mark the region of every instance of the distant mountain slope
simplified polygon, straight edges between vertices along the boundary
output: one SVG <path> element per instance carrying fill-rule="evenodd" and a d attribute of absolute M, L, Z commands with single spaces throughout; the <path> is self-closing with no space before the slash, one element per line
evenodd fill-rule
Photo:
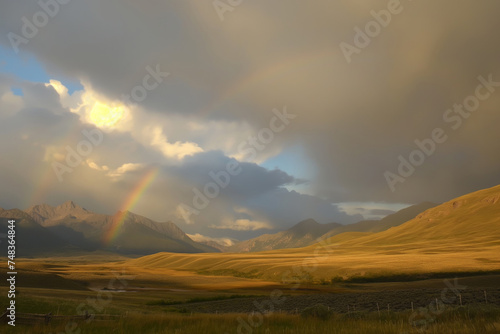
<path fill-rule="evenodd" d="M 255 238 L 237 243 L 232 246 L 227 248 L 227 252 L 254 252 L 290 248 L 304 247 L 315 243 L 319 238 L 324 239 L 346 232 L 379 232 L 401 224 L 415 217 L 420 213 L 436 205 L 429 202 L 418 204 L 399 211 L 380 220 L 372 220 L 362 221 L 354 224 L 344 225 L 336 223 L 324 224 L 320 224 L 311 219 L 303 221 L 297 224 L 290 229 L 273 234 L 265 234 Z"/>
<path fill-rule="evenodd" d="M 318 238 L 334 228 L 340 227 L 343 225 L 337 223 L 321 224 L 312 219 L 308 219 L 300 222 L 288 230 L 279 232 L 274 234 L 265 234 L 255 238 L 237 243 L 226 250 L 229 252 L 253 252 L 287 248 L 293 248 L 306 246 L 312 244 Z"/>
<path fill-rule="evenodd" d="M 15 220 L 15 236 L 16 256 L 36 256 L 42 254 L 60 254 L 62 252 L 79 250 L 66 241 L 60 238 L 50 231 L 33 220 L 29 215 L 22 211 L 17 209 L 9 210 L 0 209 L 0 248 L 2 256 L 6 256 L 8 241 L 7 237 L 8 229 L 8 222 L 11 218 Z"/>
<path fill-rule="evenodd" d="M 153 253 L 161 251 L 180 253 L 220 252 L 214 248 L 194 241 L 187 236 L 178 226 L 171 222 L 158 223 L 142 216 L 127 211 L 126 217 L 119 233 L 109 246 L 113 250 L 124 253 L 131 253 L 135 254 L 148 253 Z M 113 216 L 112 221 L 119 219 L 119 214 Z M 105 229 L 110 228 L 107 225 Z"/>
<path fill-rule="evenodd" d="M 429 202 L 425 202 L 408 207 L 385 217 L 380 220 L 367 220 L 352 224 L 341 226 L 333 229 L 321 237 L 322 240 L 342 233 L 351 232 L 372 232 L 372 233 L 384 231 L 392 227 L 398 226 L 415 217 L 426 210 L 436 206 L 437 204 Z"/>
<path fill-rule="evenodd" d="M 90 251 L 100 249 L 130 254 L 149 254 L 161 251 L 190 253 L 205 252 L 219 252 L 214 248 L 191 240 L 178 226 L 171 222 L 160 223 L 127 211 L 124 216 L 119 212 L 112 216 L 90 212 L 69 200 L 56 208 L 46 204 L 36 205 L 28 209 L 26 213 L 42 226 L 46 228 L 62 239 L 83 249 Z M 104 236 L 121 216 L 125 217 L 114 238 L 108 243 L 103 244 Z"/>
<path fill-rule="evenodd" d="M 50 222 L 54 220 L 63 219 L 67 217 L 70 218 L 82 218 L 94 214 L 77 205 L 72 201 L 68 201 L 56 207 L 45 204 L 37 205 L 31 207 L 25 211 L 29 215 L 38 223 L 43 226 L 51 225 Z"/>

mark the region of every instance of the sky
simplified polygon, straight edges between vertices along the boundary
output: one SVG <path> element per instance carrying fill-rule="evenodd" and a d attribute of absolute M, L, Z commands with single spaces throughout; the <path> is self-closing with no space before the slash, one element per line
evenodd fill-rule
<path fill-rule="evenodd" d="M 126 209 L 159 221 L 173 221 L 186 232 L 200 237 L 245 239 L 290 227 L 309 217 L 321 223 L 351 223 L 364 219 L 375 219 L 424 200 L 439 203 L 470 192 L 500 184 L 500 135 L 497 129 L 500 118 L 500 48 L 497 36 L 500 26 L 497 16 L 500 4 L 492 1 L 334 1 L 166 1 L 94 0 L 76 1 L 60 0 L 30 1 L 2 1 L 0 11 L 0 207 L 25 209 L 40 202 L 56 206 L 70 199 L 93 212 L 110 214 Z"/>

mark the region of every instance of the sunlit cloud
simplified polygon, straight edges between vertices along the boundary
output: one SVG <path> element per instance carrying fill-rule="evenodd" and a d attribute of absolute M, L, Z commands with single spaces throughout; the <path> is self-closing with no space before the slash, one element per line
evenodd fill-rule
<path fill-rule="evenodd" d="M 238 219 L 234 221 L 227 221 L 222 225 L 211 225 L 210 227 L 214 229 L 225 229 L 239 231 L 254 231 L 264 229 L 274 229 L 269 223 L 265 222 L 258 221 L 254 221 L 247 219 Z"/>
<path fill-rule="evenodd" d="M 96 163 L 93 161 L 89 159 L 87 159 L 86 162 L 89 167 L 95 170 L 102 171 L 108 171 L 109 169 L 109 167 L 105 165 L 101 166 L 100 166 Z"/>
<path fill-rule="evenodd" d="M 123 102 L 109 99 L 93 90 L 89 84 L 83 82 L 84 90 L 80 96 L 76 96 L 69 107 L 70 111 L 79 115 L 82 121 L 96 126 L 106 131 L 115 130 L 125 130 L 127 123 L 132 117 L 130 110 Z M 51 79 L 51 84 L 58 92 L 62 91 L 61 100 L 64 101 L 65 97 L 64 93 L 68 90 L 61 87 L 63 85 L 59 82 L 55 82 Z M 77 99 L 80 101 L 75 101 Z"/>
<path fill-rule="evenodd" d="M 217 243 L 223 246 L 227 246 L 228 247 L 234 245 L 235 241 L 234 239 L 220 237 L 220 238 L 211 237 L 203 235 L 197 233 L 195 234 L 187 234 L 193 241 L 200 242 L 205 242 L 212 241 Z"/>
<path fill-rule="evenodd" d="M 123 118 L 125 111 L 124 112 L 125 107 L 123 106 L 111 107 L 105 104 L 98 102 L 96 102 L 93 107 L 90 113 L 89 117 L 92 122 L 99 127 L 111 127 L 115 125 Z"/>
<path fill-rule="evenodd" d="M 62 98 L 68 95 L 68 88 L 61 83 L 60 81 L 51 79 L 49 82 L 50 83 L 45 83 L 45 86 L 48 87 L 53 87 L 60 96 Z"/>
<path fill-rule="evenodd" d="M 192 155 L 196 153 L 203 152 L 203 149 L 199 147 L 196 143 L 176 141 L 175 143 L 168 142 L 167 137 L 164 135 L 161 127 L 153 127 L 151 131 L 151 145 L 161 151 L 166 157 L 170 158 L 181 159 L 188 155 Z"/>
<path fill-rule="evenodd" d="M 119 179 L 125 175 L 127 173 L 137 171 L 142 169 L 146 166 L 145 165 L 140 163 L 126 163 L 116 169 L 112 170 L 107 173 L 107 176 L 111 177 L 112 180 L 115 181 Z M 103 168 L 105 167 L 101 167 L 101 170 L 108 170 Z"/>

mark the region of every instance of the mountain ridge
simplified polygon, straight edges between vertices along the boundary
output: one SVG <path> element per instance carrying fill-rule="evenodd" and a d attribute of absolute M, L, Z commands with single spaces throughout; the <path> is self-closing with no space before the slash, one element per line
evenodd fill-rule
<path fill-rule="evenodd" d="M 157 222 L 129 211 L 123 212 L 119 211 L 113 215 L 107 215 L 92 212 L 76 204 L 72 201 L 67 201 L 55 207 L 47 204 L 41 204 L 32 206 L 23 212 L 30 217 L 41 226 L 46 228 L 60 238 L 85 250 L 91 251 L 101 249 L 123 253 L 135 253 L 140 254 L 161 251 L 186 252 L 218 252 L 218 249 L 193 241 L 173 222 Z M 118 226 L 117 231 L 110 240 L 105 240 L 105 235 L 120 221 L 122 226 Z"/>
<path fill-rule="evenodd" d="M 232 246 L 227 248 L 227 252 L 250 252 L 267 251 L 279 249 L 304 247 L 313 244 L 318 240 L 323 240 L 342 233 L 351 232 L 363 232 L 376 233 L 404 223 L 418 214 L 431 207 L 436 206 L 436 203 L 424 202 L 419 204 L 408 207 L 378 220 L 365 220 L 352 224 L 343 225 L 338 223 L 321 224 L 312 219 L 308 219 L 300 222 L 285 231 L 281 231 L 273 234 L 265 234 L 255 238 L 239 242 Z"/>

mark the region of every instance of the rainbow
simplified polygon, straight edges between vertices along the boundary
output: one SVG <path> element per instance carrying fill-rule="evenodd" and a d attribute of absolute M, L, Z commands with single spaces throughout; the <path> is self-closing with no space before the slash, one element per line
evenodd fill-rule
<path fill-rule="evenodd" d="M 113 222 L 111 226 L 104 235 L 103 240 L 103 244 L 109 244 L 115 239 L 119 232 L 121 227 L 126 219 L 129 211 L 134 207 L 150 185 L 154 180 L 158 174 L 159 170 L 159 167 L 155 167 L 145 173 L 145 174 L 126 198 L 124 202 L 121 206 L 117 217 L 114 217 Z"/>

